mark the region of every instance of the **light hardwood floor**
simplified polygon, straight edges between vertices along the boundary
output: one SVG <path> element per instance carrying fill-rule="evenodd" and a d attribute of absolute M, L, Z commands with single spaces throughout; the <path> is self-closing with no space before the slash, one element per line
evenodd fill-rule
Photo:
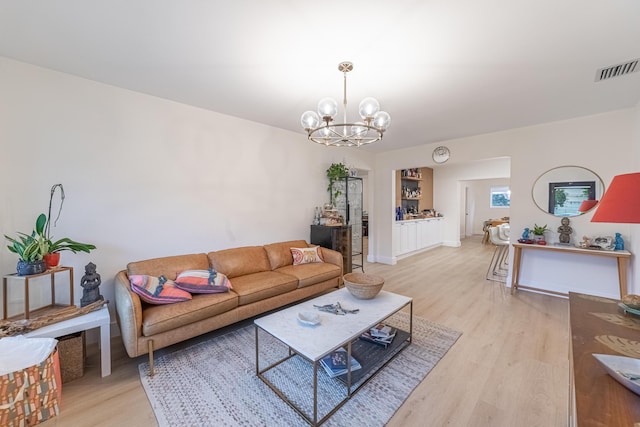
<path fill-rule="evenodd" d="M 493 246 L 481 244 L 481 237 L 465 238 L 461 248 L 440 247 L 399 261 L 397 265 L 365 264 L 365 272 L 385 276 L 385 290 L 414 297 L 414 314 L 453 328 L 464 334 L 412 394 L 391 420 L 388 426 L 506 426 L 567 426 L 569 379 L 568 348 L 568 300 L 521 291 L 512 297 L 502 283 L 485 280 L 485 275 L 493 250 Z M 113 340 L 113 374 L 100 379 L 97 349 L 92 346 L 88 348 L 88 366 L 83 377 L 64 385 L 61 415 L 41 424 L 47 426 L 156 426 L 156 421 L 138 377 L 137 364 L 146 358 L 128 359 L 119 338 Z"/>

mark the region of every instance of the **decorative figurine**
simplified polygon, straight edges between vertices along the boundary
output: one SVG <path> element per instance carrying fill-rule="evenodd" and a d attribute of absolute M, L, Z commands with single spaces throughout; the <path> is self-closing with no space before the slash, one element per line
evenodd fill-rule
<path fill-rule="evenodd" d="M 620 233 L 615 233 L 615 250 L 624 250 L 624 241 Z"/>
<path fill-rule="evenodd" d="M 528 227 L 526 228 L 525 228 L 522 234 L 522 239 L 525 240 L 529 240 L 530 229 Z"/>
<path fill-rule="evenodd" d="M 590 247 L 592 243 L 592 239 L 588 236 L 584 235 L 586 236 L 583 236 L 583 239 L 579 244 L 580 247 L 586 249 Z"/>
<path fill-rule="evenodd" d="M 563 244 L 570 244 L 571 236 L 573 229 L 569 225 L 570 221 L 568 217 L 563 217 L 561 220 L 561 226 L 558 227 L 557 231 L 559 234 L 559 242 Z"/>
<path fill-rule="evenodd" d="M 101 277 L 96 271 L 96 265 L 91 262 L 85 266 L 85 275 L 81 279 L 81 285 L 83 288 L 83 295 L 81 299 L 81 308 L 99 300 L 104 300 L 104 297 L 100 294 L 99 289 L 101 282 Z"/>

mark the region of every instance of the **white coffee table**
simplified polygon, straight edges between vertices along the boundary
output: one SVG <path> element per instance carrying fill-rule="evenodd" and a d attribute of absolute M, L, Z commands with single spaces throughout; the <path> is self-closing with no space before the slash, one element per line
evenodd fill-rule
<path fill-rule="evenodd" d="M 384 366 L 411 342 L 412 330 L 412 298 L 382 291 L 373 299 L 363 300 L 353 297 L 345 287 L 336 291 L 282 310 L 255 320 L 256 348 L 256 374 L 287 403 L 312 425 L 316 426 L 322 424 L 345 403 Z M 322 369 L 319 360 L 340 347 L 346 348 L 350 358 L 352 351 L 352 344 L 364 332 L 406 307 L 409 307 L 409 331 L 397 335 L 394 344 L 378 363 L 354 372 L 366 379 L 352 389 L 352 371 L 346 374 L 346 397 L 322 418 L 318 419 L 318 368 Z M 313 364 L 313 414 L 311 417 L 283 394 L 264 374 L 278 365 L 297 354 Z M 289 356 L 261 369 L 259 362 L 259 330 L 263 330 L 289 347 Z M 346 309 L 360 309 L 357 314 L 336 315 L 315 309 L 313 305 L 335 304 L 337 301 Z M 311 327 L 301 324 L 298 320 L 299 312 L 313 312 L 319 315 L 322 321 L 319 325 Z"/>

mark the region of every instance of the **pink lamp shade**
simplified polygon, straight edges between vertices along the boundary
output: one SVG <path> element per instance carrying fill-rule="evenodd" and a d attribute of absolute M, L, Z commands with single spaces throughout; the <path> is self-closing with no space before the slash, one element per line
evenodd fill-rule
<path fill-rule="evenodd" d="M 588 199 L 587 200 L 583 200 L 581 204 L 578 209 L 578 212 L 583 213 L 585 213 L 592 209 L 593 207 L 597 205 L 598 201 L 599 200 Z"/>
<path fill-rule="evenodd" d="M 640 172 L 633 173 L 620 175 L 614 177 L 609 187 L 600 201 L 596 210 L 590 222 L 625 223 L 640 223 Z"/>

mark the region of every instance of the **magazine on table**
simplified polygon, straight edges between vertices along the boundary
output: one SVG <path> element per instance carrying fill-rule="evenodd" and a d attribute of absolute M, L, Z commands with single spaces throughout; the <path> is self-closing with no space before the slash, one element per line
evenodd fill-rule
<path fill-rule="evenodd" d="M 347 373 L 347 352 L 343 347 L 330 353 L 320 360 L 320 363 L 331 378 L 342 375 Z M 351 355 L 351 372 L 362 368 L 361 364 Z"/>
<path fill-rule="evenodd" d="M 397 331 L 394 327 L 381 323 L 370 329 L 370 334 L 375 337 L 380 338 L 386 338 L 395 336 Z"/>
<path fill-rule="evenodd" d="M 386 337 L 378 337 L 374 336 L 369 332 L 368 331 L 363 333 L 360 337 L 362 340 L 370 342 L 386 347 L 391 344 L 395 336 L 395 331 L 393 334 Z"/>

